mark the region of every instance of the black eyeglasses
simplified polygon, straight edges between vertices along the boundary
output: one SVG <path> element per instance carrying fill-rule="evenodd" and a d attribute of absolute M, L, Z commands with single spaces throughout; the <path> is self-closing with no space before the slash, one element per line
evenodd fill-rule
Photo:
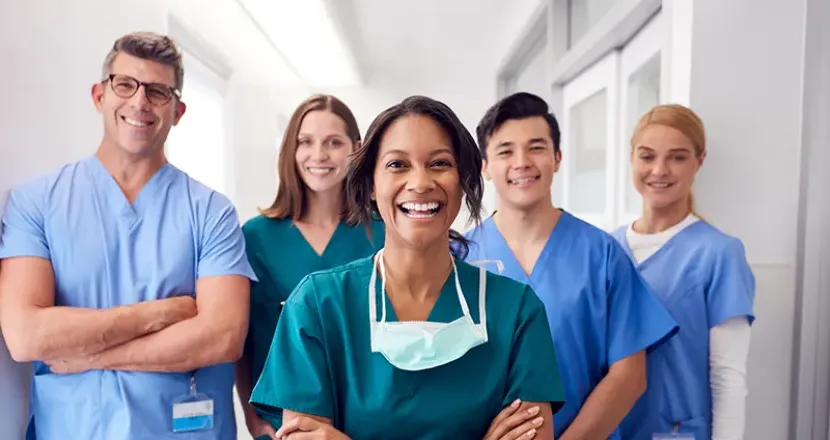
<path fill-rule="evenodd" d="M 110 74 L 105 81 L 109 81 L 112 89 L 115 94 L 120 97 L 126 99 L 132 98 L 141 87 L 144 86 L 144 93 L 150 103 L 155 106 L 162 106 L 168 104 L 174 97 L 181 98 L 179 90 L 167 85 L 158 83 L 145 83 L 126 75 L 118 74 Z"/>

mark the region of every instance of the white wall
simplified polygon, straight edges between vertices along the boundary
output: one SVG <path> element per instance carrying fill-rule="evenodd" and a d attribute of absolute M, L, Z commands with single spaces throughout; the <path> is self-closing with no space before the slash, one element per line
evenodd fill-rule
<path fill-rule="evenodd" d="M 802 98 L 804 58 L 805 0 L 750 0 L 695 0 L 693 13 L 690 103 L 706 123 L 709 139 L 708 156 L 695 187 L 699 211 L 718 227 L 741 238 L 747 249 L 747 255 L 757 280 L 756 315 L 750 356 L 747 438 L 783 439 L 788 437 L 793 348 L 799 168 L 801 150 Z"/>

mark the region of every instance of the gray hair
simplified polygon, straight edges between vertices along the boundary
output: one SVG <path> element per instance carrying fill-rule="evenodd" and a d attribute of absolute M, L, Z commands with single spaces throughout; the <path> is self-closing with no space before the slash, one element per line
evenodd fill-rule
<path fill-rule="evenodd" d="M 112 73 L 112 66 L 118 54 L 122 52 L 141 59 L 160 63 L 175 69 L 175 88 L 180 91 L 183 89 L 184 69 L 181 50 L 171 38 L 160 34 L 149 32 L 135 32 L 124 36 L 116 40 L 104 63 L 102 73 L 104 80 Z"/>

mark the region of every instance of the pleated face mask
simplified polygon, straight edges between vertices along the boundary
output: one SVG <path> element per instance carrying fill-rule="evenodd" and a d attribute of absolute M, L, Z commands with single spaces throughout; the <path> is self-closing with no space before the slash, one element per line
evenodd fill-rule
<path fill-rule="evenodd" d="M 381 250 L 375 257 L 369 285 L 369 303 L 372 352 L 379 352 L 394 366 L 402 370 L 415 371 L 430 369 L 452 362 L 460 358 L 472 348 L 487 342 L 486 313 L 485 299 L 486 289 L 486 269 L 480 269 L 479 293 L 480 323 L 476 324 L 471 317 L 466 300 L 462 292 L 454 259 L 452 259 L 456 290 L 464 316 L 448 323 L 407 321 L 403 322 L 386 322 L 385 273 Z M 376 283 L 379 264 L 382 283 L 381 290 L 383 295 L 381 299 L 382 309 L 380 321 L 376 321 Z"/>

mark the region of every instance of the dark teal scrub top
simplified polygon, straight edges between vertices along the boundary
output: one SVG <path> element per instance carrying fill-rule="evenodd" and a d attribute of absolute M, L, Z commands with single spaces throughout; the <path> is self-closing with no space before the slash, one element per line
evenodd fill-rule
<path fill-rule="evenodd" d="M 343 266 L 309 275 L 299 284 L 284 307 L 264 371 L 252 394 L 251 402 L 254 407 L 269 412 L 285 409 L 332 419 L 335 427 L 353 439 L 481 439 L 498 413 L 517 398 L 530 402 L 551 402 L 554 414 L 564 401 L 563 389 L 544 306 L 529 286 L 489 272 L 486 283 L 487 342 L 472 349 L 459 359 L 439 367 L 420 371 L 407 371 L 394 368 L 381 353 L 372 353 L 370 344 L 369 283 L 373 267 L 372 256 Z M 451 322 L 463 315 L 451 273 L 428 319 L 434 322 Z M 458 273 L 462 290 L 468 304 L 478 305 L 479 268 L 457 260 Z M 377 282 L 374 299 L 387 301 L 387 322 L 397 321 L 394 310 Z M 469 313 L 476 323 L 480 322 L 478 307 L 472 306 Z"/>
<path fill-rule="evenodd" d="M 364 257 L 383 247 L 385 233 L 383 223 L 379 221 L 371 223 L 371 238 L 364 225 L 350 226 L 341 222 L 334 232 L 322 255 L 317 253 L 290 219 L 276 220 L 261 215 L 247 221 L 242 228 L 245 238 L 248 259 L 259 281 L 251 284 L 251 306 L 249 330 L 245 348 L 250 360 L 252 372 L 252 384 L 256 384 L 262 372 L 280 314 L 281 305 L 303 277 L 313 272 L 339 266 Z M 281 424 L 281 412 L 271 414 L 260 414 L 277 429 Z"/>

